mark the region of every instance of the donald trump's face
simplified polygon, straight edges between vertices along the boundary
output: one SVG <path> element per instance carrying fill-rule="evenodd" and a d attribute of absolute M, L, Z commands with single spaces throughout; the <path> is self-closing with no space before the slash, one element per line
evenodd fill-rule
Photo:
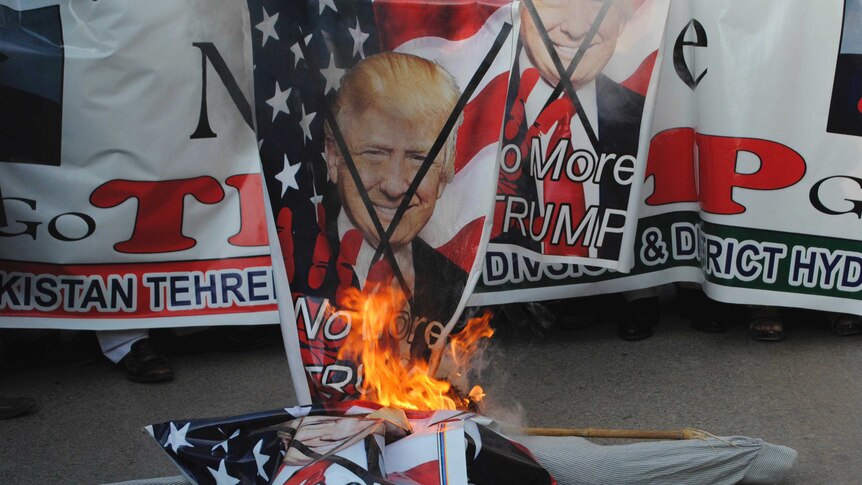
<path fill-rule="evenodd" d="M 583 43 L 604 2 L 600 0 L 532 0 L 564 69 L 568 68 L 576 53 Z M 574 88 L 577 89 L 593 80 L 600 73 L 611 57 L 616 47 L 616 42 L 622 27 L 624 0 L 608 0 L 613 2 L 576 69 L 570 78 Z M 536 26 L 523 0 L 520 10 L 521 24 L 521 38 L 528 56 L 543 78 L 551 85 L 558 85 L 560 76 Z"/>
<path fill-rule="evenodd" d="M 389 228 L 412 183 L 455 106 L 460 94 L 454 79 L 444 70 L 433 62 L 412 55 L 388 52 L 372 56 L 358 63 L 343 79 L 333 109 L 348 152 L 362 181 L 354 182 L 347 162 L 331 131 L 327 134 L 326 159 L 329 178 L 336 186 L 343 209 L 353 224 L 374 247 L 380 244 L 380 235 L 373 222 L 372 213 L 378 218 L 384 230 Z M 390 238 L 392 248 L 401 248 L 413 241 L 431 218 L 437 202 L 454 173 L 454 151 L 457 123 L 408 202 L 407 208 Z M 363 200 L 364 191 L 372 207 L 370 212 Z"/>
<path fill-rule="evenodd" d="M 434 123 L 426 119 L 400 119 L 382 110 L 372 107 L 361 113 L 343 117 L 343 131 L 346 144 L 362 180 L 362 184 L 384 229 L 388 228 L 409 187 L 435 141 L 443 122 Z M 411 198 L 408 208 L 389 241 L 393 248 L 403 247 L 414 239 L 432 216 L 437 200 L 443 193 L 446 183 L 442 153 L 436 159 Z M 344 209 L 352 222 L 372 245 L 377 246 L 380 240 L 369 213 L 342 157 L 335 151 L 328 157 L 330 178 L 335 182 Z"/>

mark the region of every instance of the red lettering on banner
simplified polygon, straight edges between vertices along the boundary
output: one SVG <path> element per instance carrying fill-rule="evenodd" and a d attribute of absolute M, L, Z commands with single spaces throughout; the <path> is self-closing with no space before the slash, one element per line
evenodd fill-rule
<path fill-rule="evenodd" d="M 265 208 L 263 204 L 263 193 L 262 180 L 260 174 L 241 174 L 232 176 L 226 179 L 225 184 L 236 188 L 240 195 L 240 220 L 241 224 L 239 232 L 228 239 L 229 243 L 236 246 L 264 246 L 268 244 L 265 215 Z"/>
<path fill-rule="evenodd" d="M 183 215 L 183 203 L 186 195 L 191 195 L 201 203 L 214 204 L 224 199 L 224 191 L 217 180 L 207 175 L 188 179 L 153 181 L 112 180 L 101 185 L 92 192 L 89 200 L 97 208 L 112 208 L 131 198 L 137 198 L 138 206 L 133 233 L 130 239 L 114 245 L 114 249 L 122 253 L 148 254 L 181 251 L 195 246 L 196 240 L 182 235 Z"/>
<path fill-rule="evenodd" d="M 791 186 L 800 181 L 805 174 L 806 168 L 804 159 L 794 150 L 779 143 L 763 139 L 726 137 L 697 134 L 696 139 L 699 151 L 699 174 L 701 207 L 704 211 L 715 214 L 737 214 L 745 212 L 746 208 L 733 200 L 733 188 L 743 188 L 757 190 L 775 190 Z M 735 168 L 739 152 L 747 152 L 759 157 L 761 167 L 755 172 L 750 174 L 738 173 Z"/>
<path fill-rule="evenodd" d="M 647 205 L 659 205 L 682 202 L 697 202 L 697 190 L 695 181 L 694 158 L 695 130 L 685 127 L 666 130 L 655 135 L 651 141 L 646 169 L 646 177 L 654 176 L 654 191 L 646 200 Z"/>

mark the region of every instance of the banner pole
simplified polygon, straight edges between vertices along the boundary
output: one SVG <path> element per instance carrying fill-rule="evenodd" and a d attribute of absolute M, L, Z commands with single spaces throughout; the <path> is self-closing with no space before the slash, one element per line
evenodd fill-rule
<path fill-rule="evenodd" d="M 563 437 L 570 436 L 590 438 L 616 438 L 639 439 L 676 440 L 695 439 L 704 439 L 712 436 L 710 433 L 692 428 L 686 428 L 675 430 L 647 430 L 625 429 L 587 428 L 521 428 L 519 433 L 530 436 L 546 436 Z"/>

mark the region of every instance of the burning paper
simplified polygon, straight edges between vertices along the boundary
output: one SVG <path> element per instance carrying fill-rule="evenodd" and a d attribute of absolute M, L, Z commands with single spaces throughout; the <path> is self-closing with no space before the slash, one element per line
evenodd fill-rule
<path fill-rule="evenodd" d="M 302 485 L 330 483 L 429 484 L 458 483 L 492 484 L 507 483 L 532 484 L 554 484 L 549 474 L 537 464 L 527 452 L 486 426 L 491 421 L 471 413 L 451 410 L 403 412 L 393 408 L 384 408 L 365 415 L 340 416 L 335 414 L 300 418 L 279 427 L 286 454 L 282 464 L 272 483 L 278 485 Z"/>
<path fill-rule="evenodd" d="M 339 359 L 360 361 L 359 389 L 366 399 L 388 406 L 414 410 L 427 409 L 466 409 L 480 400 L 485 394 L 479 386 L 468 389 L 468 367 L 472 357 L 493 334 L 490 324 L 490 312 L 469 320 L 461 331 L 450 336 L 447 344 L 443 338 L 434 346 L 419 352 L 405 340 L 400 338 L 403 311 L 407 304 L 405 297 L 396 286 L 377 286 L 370 292 L 352 291 L 346 299 L 352 327 L 338 354 Z M 439 374 L 446 378 L 434 378 Z"/>

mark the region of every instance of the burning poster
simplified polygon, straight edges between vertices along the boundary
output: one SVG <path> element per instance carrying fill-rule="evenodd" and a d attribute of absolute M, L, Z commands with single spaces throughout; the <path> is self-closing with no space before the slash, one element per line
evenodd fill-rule
<path fill-rule="evenodd" d="M 253 129 L 251 51 L 245 2 L 221 2 L 218 9 L 197 1 L 1 1 L 0 6 L 0 291 L 0 326 L 70 328 L 103 330 L 142 327 L 272 323 L 278 322 L 262 197 L 262 180 Z"/>
<path fill-rule="evenodd" d="M 513 44 L 513 8 L 509 2 L 421 2 L 344 0 L 329 2 L 251 2 L 254 31 L 258 128 L 264 170 L 296 311 L 296 327 L 286 329 L 289 343 L 297 344 L 313 399 L 337 400 L 357 397 L 361 368 L 339 351 L 356 322 L 351 320 L 357 295 L 366 300 L 385 293 L 404 303 L 385 330 L 403 343 L 399 355 L 407 361 L 437 360 L 455 323 L 479 274 L 492 215 L 500 136 Z"/>

